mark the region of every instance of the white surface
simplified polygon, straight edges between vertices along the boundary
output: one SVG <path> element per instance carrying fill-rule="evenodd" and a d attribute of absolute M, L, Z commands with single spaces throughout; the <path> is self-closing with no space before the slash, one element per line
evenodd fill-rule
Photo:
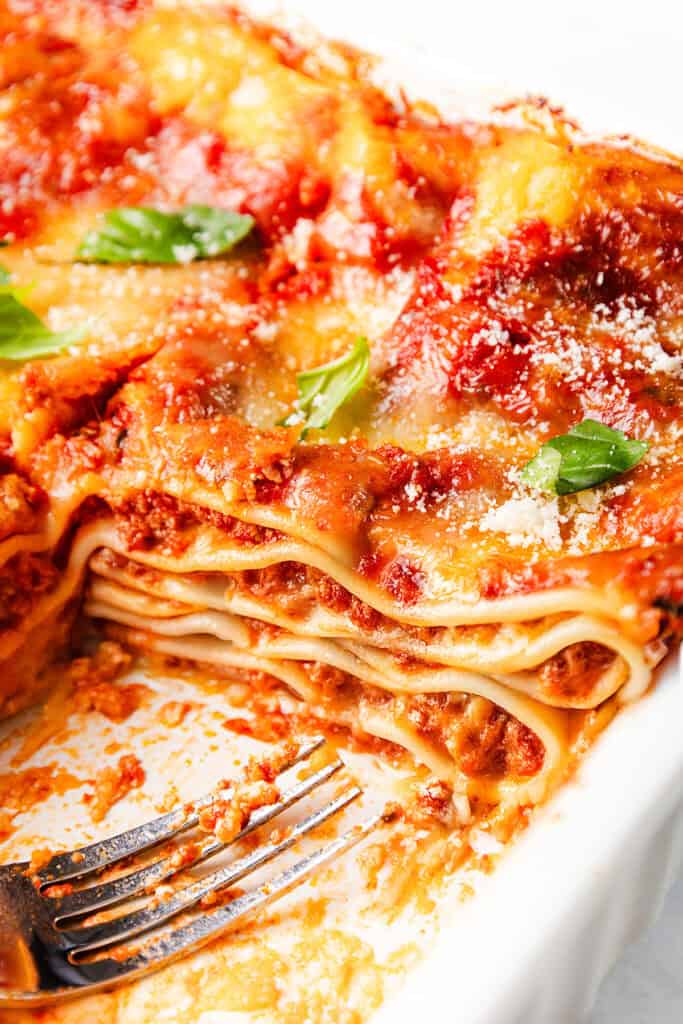
<path fill-rule="evenodd" d="M 683 878 L 670 893 L 660 918 L 654 928 L 628 951 L 604 983 L 592 1019 L 593 1024 L 679 1024 L 683 1018 Z"/>
<path fill-rule="evenodd" d="M 681 45 L 683 41 L 683 6 L 679 0 L 574 0 L 570 3 L 546 0 L 364 0 L 250 0 L 249 5 L 271 11 L 274 6 L 301 12 L 327 34 L 346 38 L 379 54 L 408 46 L 421 57 L 447 63 L 452 82 L 479 86 L 508 96 L 539 92 L 560 103 L 590 129 L 610 133 L 630 132 L 683 154 L 683 119 L 679 114 L 681 87 Z"/>
<path fill-rule="evenodd" d="M 589 1013 L 598 983 L 624 945 L 646 926 L 680 862 L 682 826 L 683 745 L 680 738 L 681 684 L 672 665 L 668 685 L 614 725 L 587 767 L 583 783 L 560 796 L 560 817 L 531 832 L 522 850 L 497 875 L 487 898 L 474 901 L 470 926 L 444 935 L 433 956 L 399 999 L 377 1016 L 377 1024 L 412 1024 L 424 1013 L 460 1024 L 578 1024 Z M 633 134 L 683 154 L 683 119 L 679 114 L 683 9 L 679 3 L 578 0 L 569 5 L 537 0 L 461 4 L 447 0 L 421 0 L 416 4 L 361 0 L 287 0 L 285 7 L 305 12 L 318 27 L 384 54 L 411 49 L 422 74 L 431 67 L 449 78 L 451 96 L 483 88 L 496 98 L 540 91 L 561 104 L 591 131 Z M 681 1024 L 683 1009 L 683 881 L 677 887 L 656 930 L 628 953 L 606 982 L 590 1019 L 596 1024 Z"/>

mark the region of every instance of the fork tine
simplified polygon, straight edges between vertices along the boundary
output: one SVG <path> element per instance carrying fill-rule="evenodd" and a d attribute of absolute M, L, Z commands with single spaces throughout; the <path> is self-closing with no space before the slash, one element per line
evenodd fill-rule
<path fill-rule="evenodd" d="M 293 827 L 288 835 L 278 842 L 272 842 L 258 848 L 241 859 L 182 889 L 169 899 L 98 925 L 88 926 L 63 933 L 64 937 L 74 943 L 73 954 L 77 955 L 130 938 L 156 927 L 195 905 L 206 895 L 220 891 L 240 881 L 255 870 L 292 846 L 303 837 L 358 798 L 363 791 L 358 787 L 353 787 Z"/>
<path fill-rule="evenodd" d="M 182 868 L 175 865 L 172 855 L 109 882 L 86 888 L 75 893 L 56 898 L 47 897 L 57 925 L 74 916 L 88 914 L 123 901 L 139 894 L 143 894 L 178 872 Z M 247 825 L 227 844 L 220 841 L 207 843 L 193 861 L 183 863 L 182 869 L 201 863 L 233 843 L 243 838 L 307 795 L 330 778 L 345 765 L 339 758 L 289 788 L 277 803 L 260 808 L 253 812 Z"/>
<path fill-rule="evenodd" d="M 271 880 L 214 912 L 203 915 L 147 944 L 136 954 L 125 959 L 103 959 L 89 962 L 74 958 L 83 977 L 93 984 L 103 983 L 127 976 L 131 979 L 169 963 L 204 945 L 241 923 L 245 918 L 294 889 L 318 869 L 352 847 L 386 819 L 384 813 L 379 813 L 296 863 Z"/>
<path fill-rule="evenodd" d="M 109 838 L 74 850 L 55 855 L 36 875 L 43 887 L 62 882 L 77 880 L 168 840 L 195 826 L 199 820 L 196 811 L 188 815 L 184 807 L 179 807 L 153 820 Z M 325 743 L 325 736 L 319 736 L 303 744 L 293 759 L 283 768 L 283 772 L 309 757 Z M 192 802 L 193 809 L 200 809 L 215 800 L 215 791 Z"/>

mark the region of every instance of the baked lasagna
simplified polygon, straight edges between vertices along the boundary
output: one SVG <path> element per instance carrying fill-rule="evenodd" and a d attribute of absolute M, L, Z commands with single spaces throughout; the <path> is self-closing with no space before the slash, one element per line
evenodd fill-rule
<path fill-rule="evenodd" d="M 0 295 L 0 560 L 0 708 L 6 716 L 41 698 L 54 662 L 77 652 L 86 622 L 132 649 L 217 668 L 251 686 L 280 688 L 322 723 L 406 752 L 446 788 L 462 821 L 480 807 L 517 809 L 539 802 L 565 777 L 584 742 L 623 703 L 640 698 L 681 629 L 683 600 L 683 168 L 669 156 L 623 141 L 592 141 L 543 101 L 525 101 L 483 123 L 444 119 L 436 108 L 378 88 L 372 59 L 341 45 L 308 45 L 222 5 L 165 5 L 147 0 L 8 1 L 1 10 L 0 209 L 3 279 Z"/>

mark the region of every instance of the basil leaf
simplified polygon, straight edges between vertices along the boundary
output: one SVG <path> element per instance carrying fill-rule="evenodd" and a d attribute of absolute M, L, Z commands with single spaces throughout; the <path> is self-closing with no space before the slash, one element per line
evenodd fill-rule
<path fill-rule="evenodd" d="M 78 329 L 57 333 L 50 330 L 35 313 L 21 303 L 10 290 L 0 291 L 0 360 L 27 360 L 41 356 L 54 355 L 61 349 L 81 339 L 84 333 L 82 329 Z"/>
<path fill-rule="evenodd" d="M 4 266 L 0 264 L 0 285 L 5 285 L 9 283 L 10 279 L 10 273 Z"/>
<path fill-rule="evenodd" d="M 296 411 L 279 423 L 286 426 L 302 424 L 301 438 L 311 429 L 322 429 L 326 427 L 339 407 L 356 393 L 363 384 L 367 376 L 370 352 L 366 338 L 360 336 L 349 353 L 334 361 L 301 373 L 297 374 L 298 399 Z"/>
<path fill-rule="evenodd" d="M 146 207 L 133 207 L 110 210 L 106 213 L 104 228 L 86 233 L 76 255 L 79 260 L 103 263 L 151 263 L 170 264 L 187 263 L 197 259 L 218 256 L 230 250 L 250 232 L 254 224 L 253 217 L 218 208 L 201 205 L 189 205 L 176 212 L 169 213 Z"/>
<path fill-rule="evenodd" d="M 524 468 L 522 472 L 522 480 L 531 487 L 543 491 L 554 491 L 559 474 L 562 460 L 562 456 L 560 452 L 549 446 L 543 446 L 535 458 L 530 461 Z"/>
<path fill-rule="evenodd" d="M 551 439 L 543 445 L 538 453 L 522 470 L 521 478 L 527 484 L 537 489 L 561 495 L 575 492 L 595 486 L 631 469 L 640 461 L 649 447 L 647 442 L 630 439 L 623 433 L 592 419 L 586 419 L 571 429 L 568 433 Z"/>

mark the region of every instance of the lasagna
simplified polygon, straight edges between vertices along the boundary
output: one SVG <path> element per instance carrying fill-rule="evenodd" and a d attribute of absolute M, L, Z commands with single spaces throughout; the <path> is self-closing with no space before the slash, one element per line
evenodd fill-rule
<path fill-rule="evenodd" d="M 0 299 L 0 596 L 0 709 L 6 716 L 41 698 L 55 660 L 76 651 L 86 622 L 133 649 L 219 668 L 250 685 L 282 687 L 322 723 L 402 749 L 447 788 L 462 821 L 482 806 L 516 810 L 539 802 L 568 774 L 582 735 L 649 688 L 654 670 L 681 632 L 683 597 L 683 170 L 677 160 L 624 140 L 595 141 L 539 99 L 497 112 L 488 123 L 445 119 L 433 106 L 379 89 L 370 57 L 337 44 L 307 44 L 224 5 L 165 5 L 148 0 L 9 1 L 2 9 L 0 213 L 3 277 Z"/>

